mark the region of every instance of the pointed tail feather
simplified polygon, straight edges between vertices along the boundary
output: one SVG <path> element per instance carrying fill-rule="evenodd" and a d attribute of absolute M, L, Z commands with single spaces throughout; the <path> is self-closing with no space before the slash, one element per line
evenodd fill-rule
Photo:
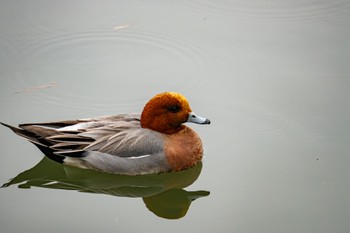
<path fill-rule="evenodd" d="M 51 144 L 47 141 L 43 139 L 42 138 L 41 136 L 31 132 L 27 131 L 24 129 L 19 128 L 0 122 L 0 124 L 1 124 L 10 129 L 15 133 L 20 136 L 26 139 L 31 142 L 39 148 L 46 156 L 55 161 L 61 163 L 63 162 L 64 156 L 55 155 L 50 147 Z"/>
<path fill-rule="evenodd" d="M 49 145 L 43 144 L 43 143 L 39 141 L 38 136 L 33 133 L 27 131 L 10 125 L 6 124 L 2 122 L 0 122 L 1 124 L 10 129 L 15 133 L 20 136 L 25 138 L 31 142 L 37 145 L 44 146 L 42 147 L 46 147 Z"/>

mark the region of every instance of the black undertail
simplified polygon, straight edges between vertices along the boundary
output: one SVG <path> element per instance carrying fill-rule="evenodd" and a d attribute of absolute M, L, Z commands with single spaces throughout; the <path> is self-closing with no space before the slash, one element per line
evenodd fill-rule
<path fill-rule="evenodd" d="M 20 136 L 26 139 L 32 143 L 37 147 L 50 159 L 60 163 L 63 163 L 65 157 L 82 157 L 84 152 L 82 149 L 90 143 L 94 141 L 92 138 L 77 136 L 77 132 L 69 132 L 71 133 L 57 131 L 56 128 L 62 127 L 76 123 L 77 122 L 66 122 L 57 124 L 53 123 L 47 124 L 23 124 L 19 125 L 19 128 L 0 122 L 1 124 L 10 129 L 15 133 Z"/>

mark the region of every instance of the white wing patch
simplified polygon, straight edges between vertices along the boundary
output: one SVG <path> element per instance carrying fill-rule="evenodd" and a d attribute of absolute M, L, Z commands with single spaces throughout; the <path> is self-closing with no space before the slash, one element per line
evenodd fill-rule
<path fill-rule="evenodd" d="M 57 131 L 77 131 L 90 128 L 94 127 L 101 124 L 97 123 L 99 122 L 82 122 L 84 123 L 80 123 L 64 127 L 57 129 Z"/>
<path fill-rule="evenodd" d="M 138 159 L 145 158 L 150 156 L 150 154 L 146 155 L 145 155 L 133 157 L 126 157 L 126 159 Z"/>

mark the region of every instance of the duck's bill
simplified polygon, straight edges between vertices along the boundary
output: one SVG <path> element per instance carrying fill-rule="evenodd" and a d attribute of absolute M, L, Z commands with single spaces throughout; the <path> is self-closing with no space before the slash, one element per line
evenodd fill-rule
<path fill-rule="evenodd" d="M 190 122 L 200 124 L 210 124 L 210 120 L 206 118 L 199 116 L 192 112 L 189 115 L 187 122 Z"/>

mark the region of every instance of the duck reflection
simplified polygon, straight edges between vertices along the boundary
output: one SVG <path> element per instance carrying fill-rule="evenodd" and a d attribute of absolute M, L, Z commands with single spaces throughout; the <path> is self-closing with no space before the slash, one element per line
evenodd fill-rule
<path fill-rule="evenodd" d="M 142 198 L 147 208 L 156 215 L 163 218 L 172 219 L 177 219 L 185 216 L 192 202 L 201 197 L 209 196 L 209 191 L 187 191 L 183 189 L 187 187 L 197 180 L 201 172 L 202 166 L 202 162 L 189 169 L 172 173 L 164 173 L 156 175 L 133 176 L 117 175 L 88 170 L 62 165 L 44 157 L 39 163 L 32 168 L 21 173 L 1 187 L 6 187 L 17 184 L 19 188 L 24 188 L 38 187 L 56 189 L 74 190 L 87 193 L 97 193 L 123 197 L 138 197 Z"/>

